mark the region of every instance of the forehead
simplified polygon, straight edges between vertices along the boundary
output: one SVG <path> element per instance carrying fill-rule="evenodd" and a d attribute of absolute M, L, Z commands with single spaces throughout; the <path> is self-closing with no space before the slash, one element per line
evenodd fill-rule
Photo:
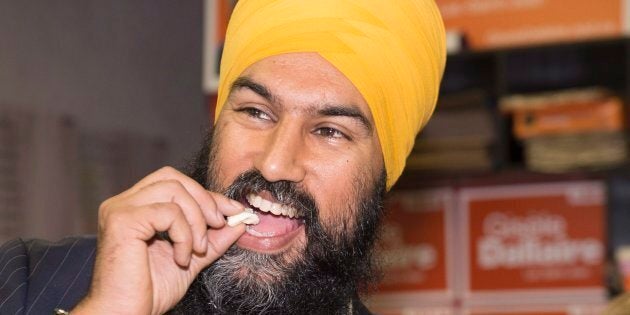
<path fill-rule="evenodd" d="M 265 86 L 276 97 L 283 103 L 291 102 L 283 105 L 294 105 L 307 104 L 311 106 L 318 104 L 344 104 L 357 106 L 372 124 L 373 121 L 369 106 L 359 91 L 348 78 L 324 58 L 315 53 L 289 53 L 268 57 L 261 60 L 248 67 L 241 76 L 249 78 L 254 81 Z"/>

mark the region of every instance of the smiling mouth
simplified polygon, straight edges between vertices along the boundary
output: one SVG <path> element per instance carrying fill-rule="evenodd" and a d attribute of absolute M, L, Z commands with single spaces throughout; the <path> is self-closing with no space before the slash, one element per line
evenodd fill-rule
<path fill-rule="evenodd" d="M 301 211 L 289 205 L 279 203 L 269 192 L 264 191 L 257 193 L 250 193 L 246 195 L 245 200 L 249 207 L 253 209 L 260 219 L 259 223 L 255 225 L 248 225 L 246 229 L 247 234 L 259 238 L 269 238 L 282 236 L 293 232 L 299 228 L 304 224 L 303 216 Z"/>

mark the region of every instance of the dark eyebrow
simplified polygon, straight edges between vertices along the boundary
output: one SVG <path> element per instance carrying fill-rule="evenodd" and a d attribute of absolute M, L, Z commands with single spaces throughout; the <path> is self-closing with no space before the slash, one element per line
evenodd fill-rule
<path fill-rule="evenodd" d="M 269 102 L 273 102 L 275 98 L 273 94 L 263 85 L 258 83 L 247 77 L 240 77 L 235 80 L 230 89 L 230 94 L 237 90 L 244 88 L 248 89 L 259 95 L 264 98 Z"/>
<path fill-rule="evenodd" d="M 359 110 L 357 106 L 351 105 L 326 105 L 324 108 L 317 110 L 318 114 L 324 116 L 342 116 L 349 117 L 354 119 L 358 122 L 371 134 L 373 130 L 372 125 L 364 114 Z"/>
<path fill-rule="evenodd" d="M 317 114 L 324 116 L 341 116 L 353 118 L 359 123 L 371 134 L 373 130 L 373 128 L 370 122 L 364 114 L 354 105 L 346 105 L 327 104 L 323 108 L 317 109 Z M 254 81 L 247 77 L 239 77 L 233 83 L 230 90 L 230 94 L 237 90 L 244 88 L 251 90 L 271 103 L 275 103 L 276 97 L 263 85 Z"/>

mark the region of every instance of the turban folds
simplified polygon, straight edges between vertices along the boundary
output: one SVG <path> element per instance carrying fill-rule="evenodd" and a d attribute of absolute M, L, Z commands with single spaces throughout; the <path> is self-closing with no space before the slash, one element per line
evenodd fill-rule
<path fill-rule="evenodd" d="M 435 107 L 446 57 L 444 25 L 434 0 L 240 0 L 234 10 L 228 27 L 220 69 L 220 77 L 216 113 L 218 118 L 233 83 L 247 67 L 267 57 L 286 53 L 315 52 L 328 61 L 349 79 L 364 97 L 371 111 L 381 146 L 387 175 L 387 189 L 391 188 L 403 171 L 406 159 L 412 149 L 416 135 L 427 122 Z"/>

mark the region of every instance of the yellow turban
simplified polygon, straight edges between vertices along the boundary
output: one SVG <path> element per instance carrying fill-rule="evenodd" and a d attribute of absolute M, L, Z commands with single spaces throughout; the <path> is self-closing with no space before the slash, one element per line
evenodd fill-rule
<path fill-rule="evenodd" d="M 240 0 L 237 5 L 229 22 L 220 70 L 220 78 L 216 111 L 219 116 L 232 84 L 247 67 L 267 57 L 285 53 L 304 52 L 317 52 L 347 77 L 361 93 L 371 110 L 383 152 L 383 157 L 387 173 L 387 190 L 391 188 L 403 171 L 406 159 L 412 149 L 416 135 L 426 123 L 434 110 L 446 58 L 444 25 L 434 0 Z"/>

